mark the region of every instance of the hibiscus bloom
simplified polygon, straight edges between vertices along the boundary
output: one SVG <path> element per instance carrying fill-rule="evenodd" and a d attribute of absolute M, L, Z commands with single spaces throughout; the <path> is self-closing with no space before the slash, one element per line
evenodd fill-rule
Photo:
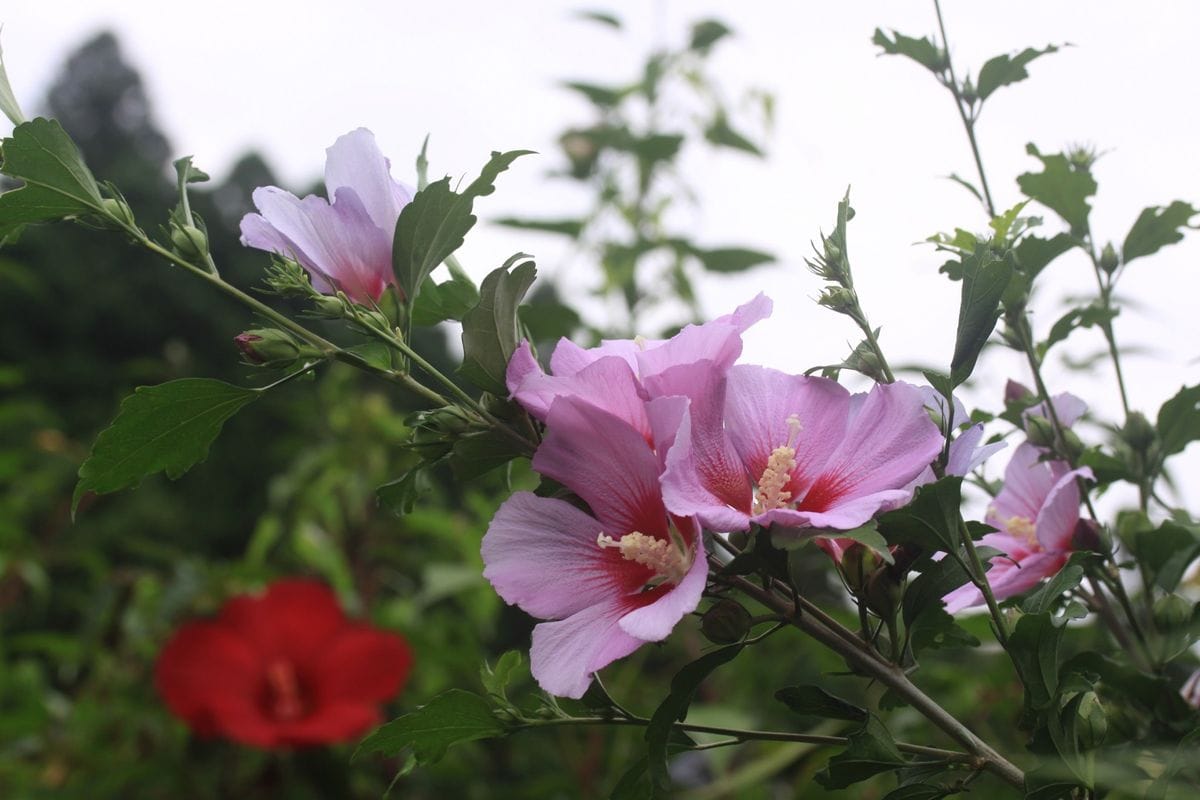
<path fill-rule="evenodd" d="M 1045 452 L 1027 441 L 1016 449 L 1006 469 L 1003 488 L 989 507 L 986 521 L 998 530 L 981 538 L 980 544 L 1000 550 L 1003 554 L 992 559 L 987 579 L 997 600 L 1002 600 L 1028 590 L 1044 579 L 1057 573 L 1069 558 L 1079 517 L 1080 494 L 1077 478 L 1092 478 L 1092 472 L 1086 468 L 1072 470 L 1066 462 L 1041 460 Z M 966 584 L 943 597 L 949 612 L 985 603 L 981 593 L 973 584 Z"/>
<path fill-rule="evenodd" d="M 411 662 L 411 651 L 400 636 L 346 619 L 330 589 L 310 580 L 288 579 L 272 583 L 263 594 L 230 597 L 215 619 L 189 622 L 177 630 L 160 655 L 155 670 L 155 684 L 170 709 L 200 735 L 225 737 L 240 743 L 265 748 L 318 745 L 354 739 L 382 720 L 378 705 L 394 696 L 406 681 Z"/>
<path fill-rule="evenodd" d="M 709 373 L 710 387 L 688 410 L 690 424 L 684 424 L 670 453 L 663 483 L 667 507 L 676 514 L 697 516 L 705 526 L 722 531 L 746 530 L 753 524 L 798 529 L 851 529 L 863 524 L 879 512 L 905 503 L 911 496 L 909 485 L 930 463 L 942 448 L 943 438 L 925 410 L 922 392 L 905 383 L 877 385 L 868 393 L 853 395 L 831 379 L 791 375 L 758 366 L 743 365 L 730 368 L 727 377 Z"/>
<path fill-rule="evenodd" d="M 532 462 L 536 471 L 565 485 L 588 505 L 590 513 L 567 501 L 518 491 L 499 508 L 482 542 L 484 574 L 504 600 L 545 621 L 534 628 L 530 653 L 532 674 L 543 689 L 554 695 L 578 698 L 588 689 L 593 673 L 648 642 L 663 640 L 683 616 L 696 608 L 706 583 L 707 565 L 697 523 L 692 519 L 669 514 L 663 503 L 659 481 L 666 449 L 679 425 L 687 400 L 681 397 L 658 398 L 647 405 L 650 440 L 628 422 L 577 397 L 556 398 L 547 413 L 547 434 Z"/>
<path fill-rule="evenodd" d="M 392 264 L 393 234 L 400 211 L 412 198 L 412 190 L 391 178 L 389 163 L 378 148 L 371 131 L 361 128 L 339 137 L 327 151 L 325 178 L 328 200 L 312 194 L 301 199 L 275 186 L 259 187 L 251 196 L 259 213 L 246 214 L 241 223 L 241 241 L 245 245 L 295 259 L 307 271 L 316 290 L 327 295 L 342 291 L 353 301 L 364 304 L 377 301 L 389 285 L 396 285 Z"/>
<path fill-rule="evenodd" d="M 694 379 L 700 366 L 723 374 L 742 353 L 742 332 L 771 313 L 771 300 L 761 294 L 731 313 L 701 325 L 688 325 L 672 338 L 665 340 L 605 340 L 596 348 L 584 349 L 565 338 L 559 341 L 550 358 L 551 374 L 545 373 L 538 364 L 528 343 L 523 342 L 509 362 L 506 379 L 513 398 L 537 419 L 545 421 L 555 398 L 567 396 L 582 398 L 624 420 L 649 439 L 650 426 L 645 407 L 646 402 L 655 398 L 676 395 L 695 399 L 704 386 Z"/>

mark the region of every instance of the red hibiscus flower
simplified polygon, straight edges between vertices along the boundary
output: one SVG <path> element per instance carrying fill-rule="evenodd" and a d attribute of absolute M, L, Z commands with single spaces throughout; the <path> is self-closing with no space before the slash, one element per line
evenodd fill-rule
<path fill-rule="evenodd" d="M 177 631 L 158 658 L 155 677 L 157 688 L 171 710 L 200 735 L 222 736 L 241 743 L 265 748 L 329 744 L 354 738 L 381 720 L 379 704 L 394 696 L 406 680 L 411 662 L 411 652 L 401 636 L 346 619 L 332 592 L 320 582 L 290 578 L 272 583 L 262 595 L 239 595 L 228 600 L 214 620 L 188 622 Z"/>

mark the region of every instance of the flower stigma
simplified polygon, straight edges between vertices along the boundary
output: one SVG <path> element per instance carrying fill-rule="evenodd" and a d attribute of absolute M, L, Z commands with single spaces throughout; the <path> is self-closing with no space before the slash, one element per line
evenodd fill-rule
<path fill-rule="evenodd" d="M 648 582 L 647 589 L 665 582 L 675 585 L 679 583 L 691 568 L 694 555 L 680 537 L 674 536 L 669 540 L 647 535 L 634 530 L 617 539 L 600 532 L 597 538 L 597 544 L 601 549 L 616 548 L 624 559 L 647 567 L 655 573 L 655 577 Z"/>
<path fill-rule="evenodd" d="M 785 506 L 792 498 L 792 493 L 783 489 L 791 479 L 797 464 L 795 457 L 795 444 L 802 427 L 798 415 L 792 414 L 787 419 L 789 430 L 787 442 L 773 450 L 762 475 L 758 482 L 758 490 L 755 495 L 754 512 L 759 514 Z"/>

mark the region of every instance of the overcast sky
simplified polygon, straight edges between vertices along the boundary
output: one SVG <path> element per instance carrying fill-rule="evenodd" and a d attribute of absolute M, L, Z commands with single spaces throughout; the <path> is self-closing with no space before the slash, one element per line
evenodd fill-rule
<path fill-rule="evenodd" d="M 142 71 L 154 108 L 177 154 L 191 154 L 218 179 L 247 148 L 261 150 L 286 183 L 303 186 L 321 173 L 325 148 L 339 135 L 362 124 L 374 130 L 399 179 L 413 181 L 412 158 L 429 132 L 433 174 L 474 174 L 493 150 L 532 148 L 546 155 L 519 161 L 480 207 L 483 216 L 557 214 L 580 198 L 544 176 L 556 163 L 555 136 L 567 123 L 588 121 L 587 107 L 556 85 L 566 77 L 604 83 L 632 78 L 649 47 L 682 41 L 692 19 L 716 15 L 738 32 L 716 52 L 715 70 L 728 90 L 760 85 L 777 95 L 778 121 L 765 163 L 734 153 L 689 163 L 702 203 L 682 220 L 704 244 L 746 244 L 778 253 L 781 263 L 740 278 L 707 280 L 700 290 L 706 312 L 720 314 L 764 288 L 776 300 L 775 316 L 748 335 L 747 358 L 794 371 L 841 360 L 854 333 L 844 321 L 813 304 L 821 284 L 802 265 L 811 239 L 832 223 L 836 203 L 849 184 L 858 215 L 850 227 L 850 251 L 860 293 L 893 363 L 947 364 L 952 347 L 958 288 L 936 273 L 940 257 L 920 242 L 935 231 L 986 226 L 975 199 L 940 175 L 975 175 L 951 97 L 911 61 L 878 57 L 870 36 L 877 25 L 920 37 L 937 29 L 932 3 L 903 0 L 816 2 L 637 0 L 584 4 L 540 0 L 322 3 L 214 0 L 198 3 L 8 0 L 0 11 L 5 59 L 17 95 L 32 112 L 68 52 L 103 28 L 117 31 L 127 57 Z M 1119 244 L 1143 206 L 1200 200 L 1200 122 L 1195 37 L 1200 28 L 1200 4 L 1185 1 L 1136 4 L 1114 0 L 945 0 L 943 7 L 957 70 L 974 72 L 991 55 L 1057 42 L 1075 45 L 1031 64 L 1031 80 L 995 94 L 980 121 L 980 144 L 998 206 L 1017 202 L 1015 175 L 1038 166 L 1023 150 L 1030 141 L 1047 153 L 1086 141 L 1105 153 L 1094 169 L 1100 188 L 1091 221 L 1097 238 Z M 1132 405 L 1151 413 L 1181 385 L 1200 380 L 1199 236 L 1130 268 L 1122 289 L 1142 306 L 1128 309 L 1115 323 L 1121 342 L 1150 349 L 1127 363 Z M 534 253 L 545 272 L 570 263 L 566 285 L 579 298 L 594 279 L 555 239 L 484 226 L 470 236 L 462 255 L 472 273 L 480 276 L 517 250 Z M 1095 292 L 1094 279 L 1085 260 L 1068 256 L 1051 267 L 1034 324 L 1044 334 L 1063 295 Z M 1051 389 L 1074 389 L 1110 416 L 1120 408 L 1107 371 L 1089 377 L 1055 370 Z M 1006 375 L 1025 378 L 1015 358 L 985 355 L 986 406 L 995 408 Z M 624 35 L 572 18 L 577 8 L 609 9 L 627 21 Z M 1072 350 L 1077 356 L 1101 348 L 1100 335 L 1084 331 Z"/>

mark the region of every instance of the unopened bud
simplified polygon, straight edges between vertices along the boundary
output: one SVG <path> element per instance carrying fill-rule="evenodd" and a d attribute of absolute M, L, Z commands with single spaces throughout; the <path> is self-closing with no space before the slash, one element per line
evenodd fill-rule
<path fill-rule="evenodd" d="M 857 597 L 861 597 L 865 592 L 870 575 L 881 565 L 881 559 L 873 550 L 857 542 L 852 542 L 843 549 L 841 559 L 838 566 L 849 589 Z"/>
<path fill-rule="evenodd" d="M 713 605 L 701 618 L 701 631 L 713 644 L 730 644 L 738 642 L 745 638 L 752 625 L 752 619 L 749 613 L 741 604 L 729 599 L 722 599 Z"/>
<path fill-rule="evenodd" d="M 120 199 L 107 198 L 102 201 L 102 207 L 106 215 L 119 223 L 131 226 L 136 226 L 135 220 L 132 210 L 127 203 Z"/>
<path fill-rule="evenodd" d="M 1121 432 L 1122 439 L 1134 450 L 1138 452 L 1145 452 L 1156 439 L 1156 431 L 1154 427 L 1142 413 L 1134 411 L 1128 415 L 1126 423 Z"/>
<path fill-rule="evenodd" d="M 1045 417 L 1031 414 L 1025 418 L 1025 428 L 1028 441 L 1038 447 L 1049 448 L 1055 446 L 1055 434 L 1053 424 Z"/>
<path fill-rule="evenodd" d="M 254 329 L 237 335 L 233 340 L 248 364 L 281 366 L 294 362 L 302 355 L 303 349 L 290 335 L 275 329 Z"/>
<path fill-rule="evenodd" d="M 343 300 L 333 296 L 322 295 L 317 297 L 313 297 L 314 311 L 320 316 L 332 319 L 339 319 L 347 315 L 347 310 Z"/>
<path fill-rule="evenodd" d="M 1111 552 L 1112 546 L 1111 536 L 1106 529 L 1094 520 L 1080 518 L 1076 524 L 1071 541 L 1072 549 L 1078 551 L 1093 552 L 1105 555 Z"/>
<path fill-rule="evenodd" d="M 1075 717 L 1075 729 L 1080 748 L 1086 751 L 1095 749 L 1102 745 L 1106 736 L 1108 727 L 1107 715 L 1104 708 L 1095 692 L 1089 690 L 1078 697 L 1077 702 L 1073 702 Z"/>
<path fill-rule="evenodd" d="M 1153 610 L 1153 616 L 1155 627 L 1160 633 L 1168 634 L 1186 630 L 1190 627 L 1192 618 L 1192 604 L 1182 597 L 1176 594 L 1169 594 L 1156 601 Z"/>
<path fill-rule="evenodd" d="M 819 304 L 839 313 L 848 313 L 856 308 L 858 303 L 856 294 L 853 290 L 840 287 L 827 287 L 822 293 L 818 299 Z"/>
<path fill-rule="evenodd" d="M 1111 241 L 1104 246 L 1099 259 L 1099 264 L 1100 268 L 1110 275 L 1119 267 L 1119 259 Z"/>
<path fill-rule="evenodd" d="M 1073 462 L 1081 456 L 1085 448 L 1082 441 L 1074 431 L 1068 428 L 1062 431 L 1062 437 L 1065 450 L 1063 455 Z"/>
<path fill-rule="evenodd" d="M 177 253 L 186 258 L 203 258 L 208 252 L 208 243 L 207 238 L 203 231 L 191 225 L 180 226 L 172 225 L 170 237 L 173 245 Z"/>
<path fill-rule="evenodd" d="M 1014 380 L 1010 379 L 1006 382 L 1004 394 L 1004 401 L 1006 405 L 1020 403 L 1024 404 L 1032 400 L 1034 396 L 1033 392 L 1023 384 Z"/>
<path fill-rule="evenodd" d="M 884 619 L 888 619 L 894 616 L 900 604 L 902 592 L 901 583 L 894 571 L 886 566 L 877 569 L 869 576 L 864 599 L 871 610 Z"/>

